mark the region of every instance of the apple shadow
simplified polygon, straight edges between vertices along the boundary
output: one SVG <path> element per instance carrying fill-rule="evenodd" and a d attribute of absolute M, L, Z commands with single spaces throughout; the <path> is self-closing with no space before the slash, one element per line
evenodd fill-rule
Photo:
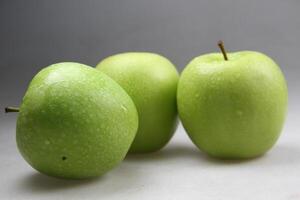
<path fill-rule="evenodd" d="M 268 152 L 257 157 L 250 158 L 244 159 L 221 159 L 212 157 L 201 151 L 192 145 L 184 144 L 178 144 L 161 150 L 157 152 L 144 154 L 131 154 L 127 155 L 125 161 L 138 163 L 139 162 L 157 162 L 168 161 L 173 159 L 177 159 L 184 158 L 193 159 L 199 161 L 199 164 L 206 165 L 241 165 L 251 163 L 257 163 L 269 165 L 279 165 L 283 164 L 285 165 L 293 163 L 300 163 L 300 147 L 298 148 L 294 146 L 281 145 L 277 145 Z"/>
<path fill-rule="evenodd" d="M 172 165 L 196 165 L 202 168 L 224 166 L 248 165 L 253 167 L 260 166 L 273 167 L 277 168 L 283 165 L 289 165 L 299 167 L 300 159 L 300 148 L 295 146 L 277 145 L 268 153 L 260 157 L 244 160 L 221 160 L 210 157 L 200 151 L 194 146 L 186 144 L 174 144 L 155 153 L 143 154 L 129 154 L 121 165 L 101 177 L 81 180 L 69 180 L 54 178 L 35 172 L 20 177 L 11 185 L 9 185 L 8 192 L 18 191 L 25 195 L 55 193 L 59 192 L 68 193 L 80 190 L 78 195 L 83 194 L 96 197 L 100 193 L 102 197 L 108 198 L 119 193 L 126 193 L 134 191 L 139 191 L 144 185 L 147 178 L 151 178 L 152 175 L 145 174 L 145 165 L 157 167 L 164 166 L 167 162 Z"/>
<path fill-rule="evenodd" d="M 98 177 L 96 178 L 84 179 L 80 180 L 80 179 L 76 180 L 68 179 L 63 179 L 47 176 L 42 174 L 38 172 L 33 172 L 31 173 L 26 175 L 19 180 L 18 185 L 19 189 L 24 190 L 30 191 L 34 193 L 36 192 L 38 193 L 51 192 L 61 190 L 67 190 L 71 188 L 73 188 L 87 186 L 94 183 L 99 182 L 106 178 L 105 176 Z"/>
<path fill-rule="evenodd" d="M 159 162 L 173 160 L 171 159 L 186 158 L 195 159 L 201 161 L 201 160 L 205 155 L 195 147 L 190 145 L 187 145 L 180 144 L 176 145 L 173 145 L 169 147 L 160 150 L 156 152 L 148 153 L 140 153 L 128 154 L 125 159 L 125 161 L 132 162 Z"/>
<path fill-rule="evenodd" d="M 289 146 L 281 144 L 282 145 L 276 145 L 270 150 L 264 154 L 260 155 L 261 156 L 245 159 L 238 159 L 234 160 L 219 159 L 207 156 L 205 158 L 207 162 L 211 162 L 213 164 L 223 165 L 240 164 L 251 164 L 255 165 L 257 164 L 267 166 L 271 166 L 278 167 L 284 165 L 292 165 L 299 164 L 300 162 L 300 148 L 298 147 L 293 146 Z"/>
<path fill-rule="evenodd" d="M 221 159 L 212 157 L 203 152 L 193 145 L 183 144 L 176 144 L 156 152 L 143 154 L 131 154 L 127 155 L 126 160 L 126 161 L 133 162 L 154 162 L 159 161 L 157 162 L 168 161 L 174 159 L 178 159 L 182 158 L 189 159 L 193 159 L 199 161 L 200 164 L 226 164 L 224 165 L 232 164 L 236 164 L 249 162 L 253 160 L 255 160 L 255 158 L 247 159 Z"/>
<path fill-rule="evenodd" d="M 56 195 L 60 193 L 76 193 L 79 195 L 89 194 L 89 196 L 95 195 L 95 199 L 100 193 L 102 197 L 106 197 L 108 198 L 115 194 L 119 192 L 125 192 L 131 189 L 127 186 L 134 185 L 141 185 L 143 177 L 139 170 L 140 169 L 135 169 L 131 164 L 121 163 L 120 165 L 106 174 L 102 176 L 94 178 L 73 180 L 74 179 L 64 179 L 47 176 L 37 172 L 33 172 L 20 177 L 16 180 L 13 184 L 9 185 L 8 190 L 12 192 L 17 191 L 25 195 L 42 194 L 42 195 L 49 194 Z"/>

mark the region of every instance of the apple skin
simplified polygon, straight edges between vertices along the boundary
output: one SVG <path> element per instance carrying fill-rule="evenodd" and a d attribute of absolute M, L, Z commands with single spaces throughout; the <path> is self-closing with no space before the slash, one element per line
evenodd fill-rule
<path fill-rule="evenodd" d="M 261 53 L 250 51 L 243 51 L 228 54 L 228 61 L 224 60 L 222 54 L 216 53 L 208 54 L 197 57 L 190 62 L 184 70 L 179 81 L 177 95 L 178 110 L 180 118 L 186 131 L 191 139 L 197 147 L 213 157 L 228 159 L 239 159 L 255 157 L 263 154 L 271 148 L 278 139 L 284 123 L 287 106 L 287 86 L 283 75 L 280 69 L 273 60 Z"/>
<path fill-rule="evenodd" d="M 94 68 L 78 63 L 58 63 L 43 69 L 33 78 L 25 95 L 21 106 L 17 122 L 17 126 L 16 139 L 19 150 L 26 161 L 34 168 L 44 174 L 57 177 L 75 179 L 79 179 L 97 176 L 101 175 L 108 171 L 121 162 L 127 153 L 136 133 L 138 125 L 138 116 L 134 103 L 128 95 L 117 83 L 107 76 Z"/>
<path fill-rule="evenodd" d="M 179 76 L 177 71 L 173 64 L 167 59 L 157 54 L 144 52 L 129 52 L 108 57 L 99 63 L 96 68 L 109 76 L 121 85 L 133 99 L 137 109 L 139 117 L 139 126 L 138 131 L 130 150 L 131 153 L 145 153 L 157 151 L 166 145 L 171 138 L 177 126 L 177 116 L 176 93 Z"/>

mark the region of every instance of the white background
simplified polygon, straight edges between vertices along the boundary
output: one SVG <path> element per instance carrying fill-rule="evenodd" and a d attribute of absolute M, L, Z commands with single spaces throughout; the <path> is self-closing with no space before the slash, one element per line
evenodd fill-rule
<path fill-rule="evenodd" d="M 1 142 L 0 167 L 1 176 L 0 181 L 0 199 L 7 200 L 13 199 L 28 200 L 43 199 L 60 200 L 72 199 L 77 200 L 93 199 L 140 200 L 144 199 L 154 200 L 158 199 L 169 200 L 183 199 L 190 200 L 194 199 L 233 200 L 300 200 L 300 150 L 298 128 L 299 118 L 296 112 L 290 111 L 286 125 L 282 135 L 274 148 L 264 156 L 255 159 L 244 161 L 223 161 L 209 158 L 199 151 L 190 141 L 181 125 L 170 143 L 162 150 L 153 154 L 129 156 L 116 168 L 102 177 L 90 180 L 79 181 L 71 180 L 64 180 L 48 177 L 37 172 L 28 165 L 19 154 L 15 142 L 15 114 L 8 114 L 5 125 L 1 127 L 0 141 L 7 141 L 6 143 Z"/>

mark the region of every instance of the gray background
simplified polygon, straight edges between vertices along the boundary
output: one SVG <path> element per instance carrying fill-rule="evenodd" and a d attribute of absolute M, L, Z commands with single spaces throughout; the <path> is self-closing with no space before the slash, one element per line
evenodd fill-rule
<path fill-rule="evenodd" d="M 179 71 L 194 57 L 205 53 L 219 51 L 216 44 L 219 39 L 224 40 L 227 51 L 254 50 L 264 52 L 275 60 L 280 66 L 287 80 L 289 89 L 289 111 L 282 142 L 299 139 L 298 127 L 300 110 L 299 109 L 299 82 L 300 68 L 299 64 L 300 40 L 300 1 L 296 0 L 172 0 L 97 0 L 47 0 L 28 0 L 24 1 L 10 0 L 0 0 L 0 106 L 1 110 L 0 115 L 0 153 L 3 170 L 7 169 L 20 164 L 27 166 L 19 157 L 14 158 L 17 154 L 14 139 L 15 114 L 3 114 L 4 106 L 16 106 L 20 104 L 29 82 L 40 69 L 53 63 L 65 61 L 75 61 L 94 66 L 104 57 L 121 52 L 132 51 L 149 51 L 159 53 L 170 59 L 177 67 Z M 290 162 L 291 160 L 281 160 L 280 155 L 293 159 L 299 155 L 299 149 L 292 151 L 281 151 L 277 149 L 280 162 Z M 14 199 L 13 184 L 11 188 L 10 198 Z M 180 140 L 187 140 L 183 135 Z M 12 183 L 11 178 L 6 181 Z M 4 154 L 12 156 L 7 158 Z M 10 174 L 9 170 L 3 172 Z"/>
<path fill-rule="evenodd" d="M 249 50 L 262 51 L 276 60 L 281 67 L 288 81 L 291 103 L 296 96 L 299 83 L 300 23 L 300 1 L 294 0 L 193 0 L 107 0 L 68 0 L 28 0 L 24 1 L 8 0 L 0 0 L 0 74 L 1 105 L 18 105 L 31 79 L 40 69 L 53 63 L 65 61 L 75 61 L 94 66 L 104 57 L 121 52 L 132 51 L 150 51 L 160 53 L 169 58 L 180 70 L 195 56 L 209 52 L 218 51 L 216 44 L 219 39 L 223 39 L 228 51 Z"/>

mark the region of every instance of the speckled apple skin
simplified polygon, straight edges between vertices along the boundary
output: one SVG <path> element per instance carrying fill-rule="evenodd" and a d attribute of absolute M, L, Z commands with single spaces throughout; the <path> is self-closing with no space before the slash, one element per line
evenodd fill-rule
<path fill-rule="evenodd" d="M 107 58 L 100 62 L 97 66 L 98 69 L 112 78 L 122 86 L 132 98 L 137 108 L 139 117 L 139 126 L 138 131 L 130 150 L 131 153 L 145 153 L 157 151 L 165 146 L 172 137 L 177 125 L 177 112 L 176 97 L 177 85 L 179 77 L 176 69 L 170 61 L 164 57 L 157 54 L 144 52 L 131 52 L 114 55 Z"/>
<path fill-rule="evenodd" d="M 42 173 L 56 177 L 78 179 L 92 177 L 101 175 L 111 169 L 123 160 L 135 136 L 138 125 L 138 115 L 134 104 L 126 92 L 114 81 L 100 71 L 79 63 L 58 63 L 43 69 L 33 78 L 25 95 L 21 106 L 17 122 L 17 128 L 16 139 L 19 150 L 26 161 L 34 168 Z"/>
<path fill-rule="evenodd" d="M 197 147 L 212 156 L 221 158 L 230 159 L 249 158 L 259 156 L 269 150 L 274 144 L 278 138 L 282 129 L 285 119 L 287 104 L 287 86 L 283 75 L 280 69 L 273 60 L 261 53 L 250 51 L 244 51 L 242 52 L 232 53 L 228 54 L 229 61 L 224 60 L 222 54 L 216 53 L 209 54 L 198 57 L 192 60 L 184 70 L 179 81 L 177 97 L 179 116 L 189 136 Z"/>

